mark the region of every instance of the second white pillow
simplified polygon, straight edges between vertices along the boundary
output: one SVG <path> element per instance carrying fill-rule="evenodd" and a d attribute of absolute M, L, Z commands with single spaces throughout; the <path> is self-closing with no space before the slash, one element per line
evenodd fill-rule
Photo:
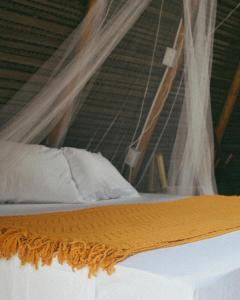
<path fill-rule="evenodd" d="M 138 197 L 139 195 L 133 186 L 125 180 L 115 167 L 105 158 L 99 153 L 92 153 L 82 149 L 70 148 L 65 147 L 63 150 L 64 155 L 68 162 L 71 170 L 73 179 L 77 187 L 81 198 L 87 201 L 92 201 L 108 199 L 132 197 Z"/>

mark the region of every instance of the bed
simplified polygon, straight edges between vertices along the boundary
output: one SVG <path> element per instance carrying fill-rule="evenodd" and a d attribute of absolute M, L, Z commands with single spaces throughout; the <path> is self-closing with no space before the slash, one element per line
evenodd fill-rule
<path fill-rule="evenodd" d="M 51 267 L 40 267 L 37 271 L 29 265 L 20 268 L 18 257 L 14 257 L 7 261 L 0 260 L 0 291 L 1 299 L 12 300 L 41 300 L 45 299 L 72 300 L 82 299 L 89 300 L 147 299 L 152 300 L 234 300 L 240 299 L 240 290 L 239 286 L 240 274 L 240 232 L 235 232 L 197 242 L 169 248 L 147 251 L 128 258 L 117 265 L 115 273 L 111 276 L 100 270 L 95 277 L 88 279 L 86 268 L 74 272 L 67 264 L 61 265 L 54 261 Z M 125 203 L 153 201 L 169 201 L 181 198 L 171 195 L 149 194 L 141 194 L 141 198 L 131 199 L 108 200 L 91 203 L 67 204 L 6 204 L 0 206 L 0 215 L 35 214 L 33 213 L 73 210 L 102 205 Z"/>

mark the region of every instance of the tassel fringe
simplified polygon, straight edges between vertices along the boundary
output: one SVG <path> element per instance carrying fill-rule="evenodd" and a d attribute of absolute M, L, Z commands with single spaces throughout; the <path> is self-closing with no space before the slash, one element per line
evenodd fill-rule
<path fill-rule="evenodd" d="M 73 270 L 78 270 L 84 267 L 88 267 L 89 271 L 89 278 L 97 273 L 100 268 L 104 269 L 109 275 L 113 273 L 115 264 L 123 260 L 130 255 L 127 250 L 121 250 L 113 249 L 103 244 L 91 243 L 87 243 L 83 241 L 70 241 L 52 240 L 46 237 L 37 236 L 23 230 L 8 228 L 2 228 L 0 231 L 0 258 L 9 259 L 15 255 L 18 255 L 22 265 L 29 263 L 37 269 L 39 265 L 51 265 L 53 258 L 56 258 L 61 265 L 65 262 L 71 266 Z"/>

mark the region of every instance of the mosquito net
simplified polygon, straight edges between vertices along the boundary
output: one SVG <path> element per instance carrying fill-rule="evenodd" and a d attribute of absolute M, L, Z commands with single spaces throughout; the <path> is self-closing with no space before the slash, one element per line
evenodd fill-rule
<path fill-rule="evenodd" d="M 116 138 L 115 147 L 105 154 L 129 180 L 140 188 L 146 188 L 146 178 L 150 177 L 152 165 L 157 156 L 160 177 L 167 173 L 166 186 L 170 192 L 182 194 L 211 194 L 216 192 L 213 165 L 213 143 L 210 101 L 210 82 L 216 9 L 216 0 L 176 0 L 172 1 L 142 0 L 90 0 L 87 16 L 45 64 L 41 67 L 1 110 L 0 150 L 0 163 L 5 164 L 7 168 L 13 167 L 27 152 L 19 152 L 18 143 L 45 143 L 51 146 L 61 146 L 68 130 L 76 130 L 76 119 L 81 124 L 81 111 L 93 98 L 100 99 L 92 123 L 91 135 L 87 136 L 83 147 L 93 151 L 103 151 L 108 148 L 106 138 L 112 130 Z M 114 73 L 115 77 L 111 82 L 112 99 L 108 100 L 112 103 L 111 118 L 104 118 L 104 87 L 106 90 L 106 77 Z M 120 56 L 127 51 L 131 59 L 123 61 Z M 174 10 L 174 17 L 169 25 L 168 11 Z M 121 98 L 115 101 L 114 90 L 121 91 Z M 149 53 L 150 61 L 143 61 L 144 53 Z M 131 117 L 131 104 L 135 109 L 135 115 Z M 130 119 L 126 128 L 126 118 Z M 143 38 L 148 43 L 142 43 Z"/>

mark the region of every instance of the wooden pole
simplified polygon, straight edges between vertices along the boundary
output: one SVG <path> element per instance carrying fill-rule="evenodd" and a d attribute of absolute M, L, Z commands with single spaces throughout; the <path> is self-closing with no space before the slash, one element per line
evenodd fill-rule
<path fill-rule="evenodd" d="M 139 171 L 145 155 L 148 146 L 152 135 L 156 126 L 158 122 L 159 116 L 161 112 L 171 89 L 172 85 L 177 73 L 178 68 L 181 63 L 182 53 L 184 38 L 184 30 L 183 21 L 181 18 L 175 40 L 173 48 L 177 51 L 177 55 L 174 67 L 167 67 L 165 71 L 158 89 L 151 107 L 146 120 L 136 147 L 136 150 L 140 152 L 140 155 L 137 163 L 135 167 L 130 170 L 129 179 L 130 182 L 134 183 Z"/>
<path fill-rule="evenodd" d="M 218 144 L 221 144 L 222 139 L 224 135 L 225 130 L 229 122 L 237 97 L 240 90 L 240 64 L 239 62 L 235 74 L 225 103 L 217 126 L 215 131 Z"/>

